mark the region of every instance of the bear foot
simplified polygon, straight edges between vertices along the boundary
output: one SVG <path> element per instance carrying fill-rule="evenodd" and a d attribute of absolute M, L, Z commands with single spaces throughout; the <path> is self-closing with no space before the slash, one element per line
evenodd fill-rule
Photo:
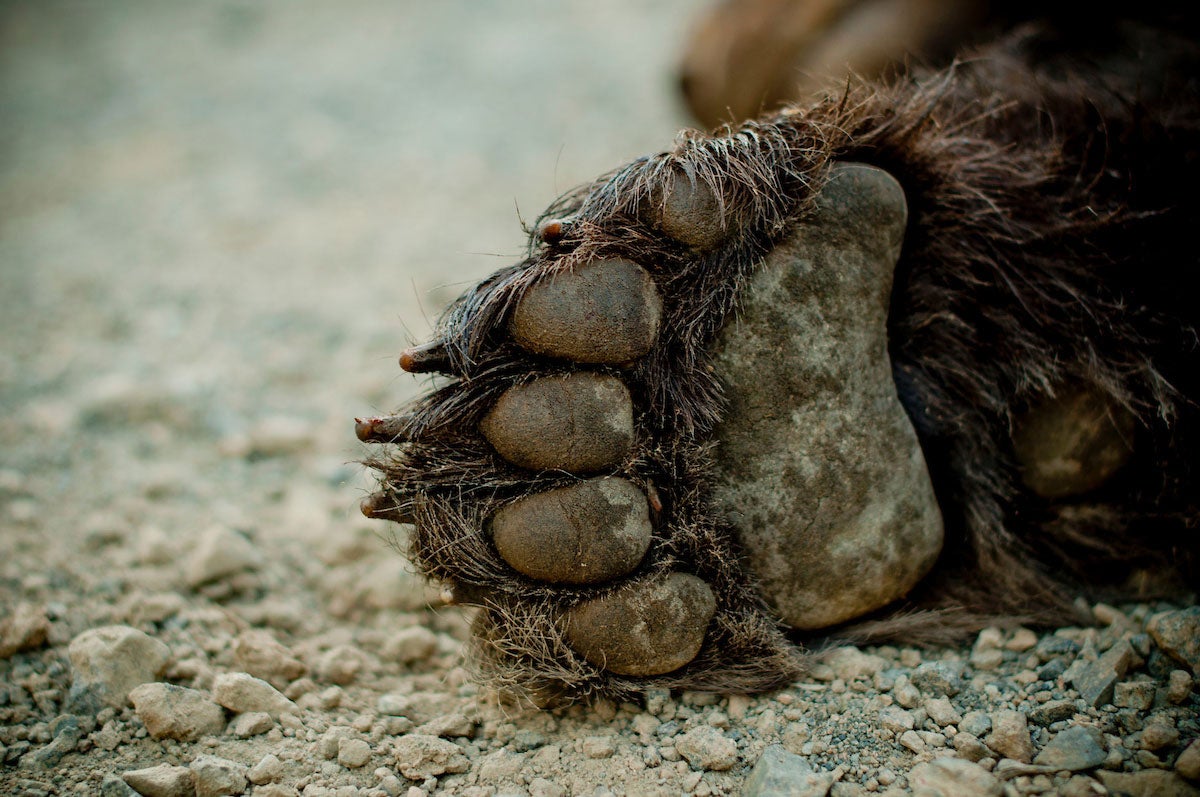
<path fill-rule="evenodd" d="M 409 553 L 426 574 L 445 583 L 456 600 L 483 607 L 475 626 L 476 657 L 490 680 L 543 701 L 553 695 L 630 697 L 650 686 L 756 691 L 795 677 L 803 659 L 787 631 L 824 629 L 869 614 L 905 596 L 931 568 L 942 547 L 942 521 L 916 435 L 898 399 L 888 356 L 886 324 L 890 289 L 906 223 L 905 197 L 897 181 L 879 168 L 844 162 L 815 172 L 770 206 L 745 202 L 748 185 L 736 181 L 736 153 L 709 142 L 635 165 L 558 204 L 540 224 L 528 259 L 487 279 L 452 306 L 434 342 L 405 350 L 400 359 L 405 371 L 449 373 L 456 380 L 393 416 L 358 420 L 357 435 L 366 442 L 393 444 L 371 463 L 381 472 L 381 489 L 362 503 L 365 515 L 414 524 Z"/>

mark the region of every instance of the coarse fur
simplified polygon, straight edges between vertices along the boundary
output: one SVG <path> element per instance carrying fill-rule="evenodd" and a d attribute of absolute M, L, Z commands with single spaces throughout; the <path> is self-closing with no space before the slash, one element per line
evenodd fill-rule
<path fill-rule="evenodd" d="M 759 692 L 789 682 L 804 668 L 804 648 L 832 638 L 917 644 L 952 641 L 991 623 L 1049 623 L 1079 619 L 1071 600 L 1078 594 L 1144 596 L 1153 586 L 1177 593 L 1196 588 L 1200 512 L 1196 452 L 1200 391 L 1200 310 L 1178 287 L 1200 271 L 1192 235 L 1200 217 L 1196 194 L 1200 147 L 1200 58 L 1190 37 L 1116 24 L 1111 39 L 1065 53 L 1043 29 L 1029 27 L 946 69 L 873 84 L 852 80 L 834 95 L 711 135 L 685 132 L 670 152 L 642 158 L 560 198 L 539 220 L 563 219 L 562 238 L 546 243 L 531 235 L 529 257 L 472 288 L 447 311 L 436 333 L 456 379 L 388 419 L 397 447 L 370 462 L 382 475 L 376 514 L 414 523 L 408 553 L 425 574 L 452 586 L 461 600 L 481 605 L 474 646 L 485 679 L 532 698 L 632 698 L 650 687 Z M 805 639 L 775 624 L 743 566 L 733 533 L 709 508 L 712 433 L 723 413 L 720 377 L 708 368 L 709 345 L 735 310 L 745 279 L 808 210 L 835 160 L 867 162 L 888 170 L 904 187 L 911 211 L 889 315 L 890 352 L 899 395 L 918 433 L 946 522 L 946 544 L 935 570 L 907 599 L 861 621 Z M 552 587 L 519 575 L 499 557 L 487 536 L 487 519 L 498 507 L 521 496 L 573 482 L 566 473 L 525 471 L 502 460 L 479 435 L 475 425 L 506 388 L 577 366 L 527 353 L 505 337 L 505 320 L 524 290 L 536 281 L 601 257 L 625 257 L 648 268 L 664 300 L 663 331 L 649 354 L 629 369 L 587 368 L 619 375 L 634 396 L 635 454 L 617 472 L 662 501 L 653 542 L 635 577 L 671 570 L 691 571 L 711 584 L 719 605 L 699 657 L 678 671 L 650 678 L 621 677 L 585 662 L 563 641 L 562 610 L 607 588 Z M 1099 491 L 1072 499 L 1040 499 L 1022 484 L 1011 439 L 1022 413 L 1047 397 L 1081 384 L 1137 418 L 1133 459 Z M 679 172 L 714 189 L 729 233 L 725 244 L 701 255 L 659 233 L 648 220 Z"/>

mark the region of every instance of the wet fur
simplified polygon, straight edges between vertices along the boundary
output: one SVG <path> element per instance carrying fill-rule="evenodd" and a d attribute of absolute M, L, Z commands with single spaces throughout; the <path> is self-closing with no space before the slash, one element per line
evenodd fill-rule
<path fill-rule="evenodd" d="M 851 83 L 838 95 L 712 135 L 685 133 L 671 152 L 643 158 L 561 198 L 542 218 L 566 218 L 565 236 L 551 247 L 531 238 L 529 258 L 487 279 L 452 305 L 438 328 L 458 380 L 402 410 L 401 445 L 374 461 L 390 509 L 416 521 L 408 552 L 428 576 L 451 583 L 467 601 L 481 604 L 474 656 L 487 680 L 542 701 L 557 696 L 630 698 L 650 686 L 756 692 L 786 683 L 803 670 L 803 647 L 830 638 L 911 643 L 952 641 L 991 623 L 1074 621 L 1076 594 L 1141 596 L 1129 573 L 1172 571 L 1167 590 L 1195 589 L 1200 515 L 1196 463 L 1200 361 L 1195 298 L 1177 290 L 1184 275 L 1196 275 L 1197 159 L 1200 152 L 1200 64 L 1191 40 L 1129 26 L 1091 53 L 1073 47 L 1065 54 L 1043 30 L 1028 29 L 950 68 L 885 84 Z M 712 465 L 708 438 L 724 412 L 719 377 L 708 370 L 708 346 L 735 308 L 745 278 L 808 207 L 834 160 L 873 162 L 898 177 L 910 201 L 910 223 L 891 301 L 890 348 L 899 395 L 919 433 L 947 524 L 947 544 L 934 572 L 907 601 L 818 639 L 799 639 L 773 624 L 741 563 L 732 533 L 706 506 Z M 635 576 L 679 568 L 710 582 L 721 601 L 704 648 L 693 663 L 663 677 L 638 679 L 616 676 L 584 662 L 564 643 L 557 619 L 563 609 L 599 590 L 553 587 L 519 576 L 499 558 L 484 531 L 487 517 L 507 500 L 574 481 L 569 475 L 522 471 L 499 458 L 476 432 L 476 423 L 504 389 L 535 378 L 578 368 L 523 351 L 505 339 L 504 320 L 526 287 L 547 275 L 605 255 L 627 257 L 650 269 L 664 298 L 663 334 L 646 359 L 618 374 L 632 389 L 639 439 L 623 476 L 657 491 L 664 505 L 651 549 Z M 1076 383 L 1089 385 L 1138 418 L 1134 460 L 1099 493 L 1071 501 L 1045 502 L 1023 489 L 1012 452 L 1012 430 L 1027 406 Z M 673 170 L 714 187 L 733 235 L 725 246 L 699 257 L 646 224 Z M 1152 41 L 1156 64 L 1128 55 Z"/>

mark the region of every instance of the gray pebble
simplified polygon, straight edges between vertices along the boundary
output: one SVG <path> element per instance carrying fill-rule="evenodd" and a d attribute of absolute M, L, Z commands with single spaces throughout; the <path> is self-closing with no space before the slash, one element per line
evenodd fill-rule
<path fill-rule="evenodd" d="M 137 797 L 137 792 L 131 787 L 120 777 L 114 774 L 110 774 L 105 776 L 100 789 L 100 797 Z"/>
<path fill-rule="evenodd" d="M 1176 661 L 1184 665 L 1193 674 L 1200 672 L 1200 606 L 1193 606 L 1179 611 L 1166 612 L 1155 615 L 1149 622 L 1147 628 L 1158 647 Z"/>
<path fill-rule="evenodd" d="M 75 699 L 83 699 L 80 695 L 89 695 L 100 703 L 119 708 L 126 706 L 130 690 L 141 684 L 155 681 L 165 668 L 170 656 L 170 650 L 164 643 L 132 627 L 115 625 L 85 631 L 72 639 L 68 650 L 73 672 L 72 694 Z"/>
<path fill-rule="evenodd" d="M 650 545 L 652 532 L 647 501 L 640 489 L 626 479 L 602 477 L 528 496 L 503 507 L 490 519 L 493 540 L 500 555 L 516 570 L 532 578 L 551 583 L 576 584 L 595 584 L 613 580 L 629 573 L 638 566 Z"/>
<path fill-rule="evenodd" d="M 1076 771 L 1095 768 L 1103 764 L 1107 757 L 1107 750 L 1103 735 L 1097 728 L 1083 726 L 1074 726 L 1056 734 L 1034 759 L 1035 764 L 1053 767 L 1054 769 Z"/>
<path fill-rule="evenodd" d="M 1046 727 L 1058 722 L 1072 718 L 1076 713 L 1076 708 L 1073 701 L 1065 700 L 1051 700 L 1030 710 L 1028 716 L 1030 721 L 1039 726 Z"/>
<path fill-rule="evenodd" d="M 625 364 L 644 356 L 656 341 L 662 313 L 662 304 L 653 280 L 641 266 L 624 259 L 604 259 L 576 266 L 573 270 L 550 275 L 527 289 L 519 301 L 509 321 L 509 333 L 521 346 L 532 352 L 582 363 Z"/>
<path fill-rule="evenodd" d="M 1119 707 L 1130 708 L 1141 710 L 1149 709 L 1153 704 L 1157 687 L 1156 681 L 1127 681 L 1118 683 L 1114 686 L 1113 704 Z"/>
<path fill-rule="evenodd" d="M 428 777 L 436 777 L 446 773 L 466 772 L 470 767 L 470 762 L 457 745 L 444 739 L 422 734 L 408 734 L 395 741 L 394 750 L 397 767 L 404 776 L 412 780 L 421 780 Z"/>
<path fill-rule="evenodd" d="M 1101 706 L 1111 701 L 1116 683 L 1122 678 L 1138 658 L 1127 640 L 1121 639 L 1095 661 L 1086 663 L 1072 674 L 1071 681 L 1084 700 L 1091 706 Z"/>
<path fill-rule="evenodd" d="M 751 772 L 741 792 L 742 797 L 823 797 L 830 789 L 833 779 L 831 773 L 817 773 L 805 758 L 790 752 L 780 745 L 771 745 L 766 747 Z"/>
<path fill-rule="evenodd" d="M 963 676 L 963 667 L 962 663 L 944 662 L 925 662 L 916 669 L 911 677 L 912 683 L 923 691 L 950 697 L 957 695 L 964 687 Z"/>

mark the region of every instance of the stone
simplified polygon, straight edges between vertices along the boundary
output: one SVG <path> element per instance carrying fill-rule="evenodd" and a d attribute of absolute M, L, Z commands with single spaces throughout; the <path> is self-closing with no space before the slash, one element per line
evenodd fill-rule
<path fill-rule="evenodd" d="M 1070 719 L 1076 715 L 1076 707 L 1073 701 L 1065 700 L 1051 700 L 1030 710 L 1028 714 L 1029 721 L 1041 727 L 1048 727 L 1054 723 Z"/>
<path fill-rule="evenodd" d="M 283 763 L 275 754 L 267 753 L 247 772 L 247 777 L 251 784 L 262 785 L 279 779 L 283 773 Z"/>
<path fill-rule="evenodd" d="M 983 741 L 991 749 L 1000 755 L 1025 764 L 1030 763 L 1033 755 L 1033 748 L 1027 724 L 1026 716 L 1020 712 L 1012 710 L 999 710 L 992 715 L 993 729 Z"/>
<path fill-rule="evenodd" d="M 788 751 L 776 743 L 765 748 L 743 786 L 742 797 L 824 797 L 829 791 L 833 782 L 833 774 L 824 772 L 816 772 L 806 759 Z"/>
<path fill-rule="evenodd" d="M 21 651 L 37 648 L 45 643 L 50 627 L 50 622 L 43 606 L 27 603 L 19 603 L 0 620 L 0 659 L 6 659 Z"/>
<path fill-rule="evenodd" d="M 236 716 L 230 726 L 230 731 L 238 738 L 247 739 L 270 731 L 274 726 L 274 721 L 267 712 L 250 712 Z"/>
<path fill-rule="evenodd" d="M 394 744 L 394 752 L 398 769 L 408 779 L 419 780 L 444 774 L 466 772 L 470 767 L 470 762 L 459 747 L 453 743 L 433 736 L 418 734 L 409 734 L 396 740 Z"/>
<path fill-rule="evenodd" d="M 1152 718 L 1145 726 L 1141 734 L 1141 747 L 1146 750 L 1157 751 L 1176 746 L 1179 742 L 1180 736 L 1178 729 L 1168 723 L 1165 718 Z"/>
<path fill-rule="evenodd" d="M 964 688 L 963 673 L 963 667 L 961 663 L 937 661 L 926 662 L 918 666 L 911 676 L 912 683 L 922 691 L 935 695 L 950 697 L 957 695 Z"/>
<path fill-rule="evenodd" d="M 51 725 L 51 732 L 53 736 L 49 744 L 34 752 L 21 761 L 23 767 L 27 761 L 32 768 L 48 770 L 57 767 L 65 755 L 76 751 L 79 742 L 83 735 L 78 718 L 69 714 L 60 716 Z"/>
<path fill-rule="evenodd" d="M 217 676 L 212 687 L 213 698 L 219 704 L 236 713 L 263 712 L 275 719 L 286 713 L 298 714 L 299 710 L 295 703 L 286 697 L 267 682 L 245 673 L 224 673 Z"/>
<path fill-rule="evenodd" d="M 1107 757 L 1107 747 L 1102 733 L 1097 728 L 1077 725 L 1066 729 L 1055 735 L 1033 760 L 1034 764 L 1052 767 L 1056 770 L 1080 771 L 1097 767 L 1104 763 Z"/>
<path fill-rule="evenodd" d="M 1177 758 L 1175 765 L 1175 771 L 1182 777 L 1190 781 L 1200 781 L 1200 739 L 1194 739 Z"/>
<path fill-rule="evenodd" d="M 201 755 L 196 757 L 189 766 L 194 780 L 196 797 L 226 797 L 230 795 L 239 795 L 246 789 L 248 782 L 245 767 L 239 763 L 212 755 Z"/>
<path fill-rule="evenodd" d="M 185 570 L 185 580 L 190 587 L 195 588 L 245 571 L 259 569 L 264 563 L 263 555 L 246 536 L 221 524 L 214 524 L 201 532 L 188 559 Z"/>
<path fill-rule="evenodd" d="M 585 756 L 592 759 L 600 759 L 609 758 L 615 753 L 616 747 L 614 738 L 610 735 L 603 736 L 593 736 L 585 737 L 581 743 L 581 749 Z"/>
<path fill-rule="evenodd" d="M 951 743 L 955 750 L 967 761 L 978 762 L 991 755 L 990 750 L 973 734 L 966 732 L 960 732 L 952 737 Z"/>
<path fill-rule="evenodd" d="M 600 584 L 626 575 L 638 566 L 649 547 L 653 531 L 646 497 L 637 486 L 623 478 L 601 477 L 531 495 L 508 504 L 494 514 L 490 524 L 493 540 L 501 557 L 517 571 L 532 578 L 550 583 L 576 585 Z"/>
<path fill-rule="evenodd" d="M 937 725 L 944 728 L 948 726 L 957 726 L 962 720 L 961 716 L 948 699 L 944 698 L 931 698 L 926 700 L 924 706 L 927 714 Z"/>
<path fill-rule="evenodd" d="M 530 781 L 529 788 L 530 797 L 566 797 L 567 793 L 566 789 L 557 783 L 540 777 L 537 777 Z"/>
<path fill-rule="evenodd" d="M 518 753 L 506 748 L 502 748 L 485 755 L 478 765 L 478 774 L 480 781 L 487 783 L 496 783 L 502 781 L 517 781 L 528 766 L 528 755 L 524 753 Z"/>
<path fill-rule="evenodd" d="M 1200 606 L 1193 606 L 1182 610 L 1161 613 L 1153 616 L 1148 623 L 1147 629 L 1160 649 L 1176 661 L 1183 665 L 1194 675 L 1200 673 Z"/>
<path fill-rule="evenodd" d="M 84 699 L 83 695 L 116 709 L 127 705 L 130 690 L 141 684 L 155 681 L 165 669 L 170 657 L 170 650 L 164 643 L 132 627 L 117 625 L 92 629 L 77 635 L 70 643 L 68 651 L 73 673 L 72 696 L 77 699 Z"/>
<path fill-rule="evenodd" d="M 909 774 L 909 784 L 913 797 L 1001 797 L 1004 793 L 1003 785 L 997 778 L 978 764 L 954 758 L 940 758 L 929 762 L 917 764 Z"/>
<path fill-rule="evenodd" d="M 883 658 L 879 656 L 867 654 L 855 647 L 849 646 L 837 647 L 823 655 L 822 661 L 833 670 L 835 677 L 851 683 L 854 679 L 871 677 L 880 672 L 888 666 L 888 662 Z"/>
<path fill-rule="evenodd" d="M 767 604 L 786 624 L 801 629 L 818 629 L 866 614 L 908 593 L 932 566 L 943 545 L 942 518 L 915 431 L 898 398 L 887 353 L 887 317 L 893 270 L 900 250 L 907 214 L 903 190 L 887 172 L 859 164 L 840 164 L 816 199 L 816 209 L 753 273 L 742 294 L 740 310 L 720 334 L 714 348 L 714 368 L 721 377 L 729 410 L 718 427 L 713 507 L 733 525 Z"/>
<path fill-rule="evenodd" d="M 372 753 L 370 745 L 365 740 L 354 738 L 341 738 L 338 743 L 337 762 L 348 769 L 355 769 L 363 767 L 370 760 Z"/>
<path fill-rule="evenodd" d="M 418 727 L 415 732 L 440 737 L 469 737 L 474 734 L 476 722 L 460 712 L 454 712 L 450 714 L 441 715 Z"/>
<path fill-rule="evenodd" d="M 643 676 L 663 674 L 677 669 L 693 659 L 702 647 L 707 627 L 715 611 L 716 600 L 709 586 L 696 576 L 682 573 L 671 573 L 629 583 L 612 592 L 582 602 L 565 612 L 565 637 L 569 644 L 588 662 L 622 675 Z"/>
<path fill-rule="evenodd" d="M 221 734 L 225 727 L 225 711 L 204 693 L 188 688 L 166 683 L 147 683 L 136 687 L 129 692 L 129 697 L 139 718 L 153 738 L 160 739 L 168 738 L 183 741 L 193 741 L 204 736 Z"/>
<path fill-rule="evenodd" d="M 154 767 L 123 772 L 121 778 L 142 797 L 196 797 L 192 772 L 185 767 L 162 764 Z"/>
<path fill-rule="evenodd" d="M 259 629 L 253 629 L 241 632 L 234 645 L 234 664 L 243 671 L 266 681 L 278 689 L 283 689 L 293 681 L 305 675 L 307 671 L 305 664 L 292 655 L 291 651 L 280 643 L 267 631 Z"/>
<path fill-rule="evenodd" d="M 1018 653 L 1022 653 L 1036 646 L 1038 639 L 1038 635 L 1028 628 L 1021 627 L 1016 629 L 1011 637 L 1004 645 L 1004 649 Z"/>
<path fill-rule="evenodd" d="M 1120 639 L 1108 650 L 1097 659 L 1082 666 L 1071 678 L 1072 684 L 1088 704 L 1095 707 L 1109 703 L 1112 699 L 1116 683 L 1123 677 L 1138 658 L 1127 639 Z"/>
<path fill-rule="evenodd" d="M 897 740 L 901 746 L 915 753 L 920 753 L 926 750 L 927 745 L 922 737 L 916 732 L 912 730 L 907 730 L 900 734 Z"/>
<path fill-rule="evenodd" d="M 385 642 L 381 654 L 384 659 L 408 665 L 426 660 L 437 652 L 438 644 L 438 638 L 436 634 L 424 626 L 415 626 L 397 631 L 390 639 Z"/>
<path fill-rule="evenodd" d="M 1191 785 L 1171 772 L 1159 769 L 1146 769 L 1138 772 L 1113 772 L 1101 770 L 1096 774 L 1111 794 L 1117 794 L 1123 797 L 1200 797 L 1200 788 Z"/>
<path fill-rule="evenodd" d="M 624 365 L 646 355 L 657 340 L 662 313 L 662 302 L 653 279 L 645 269 L 630 261 L 618 258 L 596 260 L 545 276 L 524 291 L 509 320 L 508 329 L 514 340 L 524 348 L 535 353 L 582 363 Z"/>
<path fill-rule="evenodd" d="M 418 724 L 423 724 L 455 711 L 455 703 L 454 699 L 442 693 L 432 692 L 416 692 L 408 693 L 398 692 L 382 695 L 376 702 L 376 710 L 381 714 L 391 716 L 403 716 Z"/>
<path fill-rule="evenodd" d="M 735 741 L 721 733 L 718 729 L 706 725 L 697 727 L 685 733 L 675 741 L 676 750 L 696 769 L 723 771 L 731 769 L 738 762 L 738 749 Z"/>
<path fill-rule="evenodd" d="M 1117 683 L 1114 688 L 1113 704 L 1119 707 L 1130 708 L 1138 710 L 1148 710 L 1153 704 L 1157 687 L 1155 681 L 1128 681 Z"/>
<path fill-rule="evenodd" d="M 1168 677 L 1168 683 L 1166 696 L 1168 701 L 1173 704 L 1178 705 L 1188 698 L 1194 686 L 1194 678 L 1185 670 L 1172 670 Z"/>
<path fill-rule="evenodd" d="M 100 797 L 137 797 L 138 793 L 123 780 L 120 776 L 113 774 L 107 774 L 101 784 L 100 791 Z"/>
<path fill-rule="evenodd" d="M 879 722 L 881 726 L 897 734 L 914 729 L 914 719 L 911 713 L 896 706 L 887 706 L 879 711 Z"/>
<path fill-rule="evenodd" d="M 608 375 L 579 372 L 565 376 L 544 377 L 506 390 L 480 422 L 479 430 L 500 455 L 513 464 L 532 470 L 562 470 L 578 473 L 594 472 L 620 465 L 633 447 L 632 401 L 628 390 L 618 378 Z M 572 423 L 564 424 L 563 418 L 570 418 Z"/>
<path fill-rule="evenodd" d="M 369 667 L 369 658 L 365 652 L 352 645 L 338 645 L 323 653 L 317 664 L 317 675 L 322 681 L 344 686 L 352 683 Z"/>

